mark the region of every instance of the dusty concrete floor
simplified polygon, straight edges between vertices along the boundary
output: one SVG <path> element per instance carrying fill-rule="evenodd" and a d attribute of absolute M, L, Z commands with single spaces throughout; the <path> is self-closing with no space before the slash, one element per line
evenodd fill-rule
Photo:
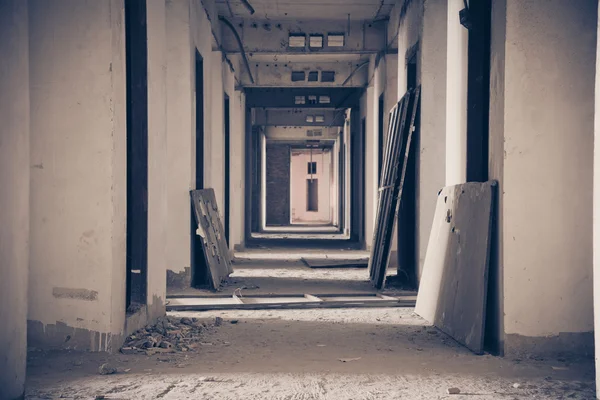
<path fill-rule="evenodd" d="M 474 355 L 425 323 L 409 309 L 403 308 L 369 309 L 272 310 L 266 311 L 225 311 L 173 314 L 214 320 L 215 315 L 224 318 L 223 324 L 207 331 L 197 352 L 148 356 L 134 355 L 64 352 L 48 353 L 29 351 L 27 398 L 92 398 L 103 395 L 108 399 L 330 399 L 432 399 L 455 398 L 502 399 L 594 399 L 594 360 L 554 359 L 518 360 Z M 112 375 L 98 375 L 98 367 L 105 362 L 128 371 Z M 460 388 L 462 395 L 447 395 L 446 390 L 451 387 Z"/>
<path fill-rule="evenodd" d="M 181 288 L 168 288 L 168 295 L 199 295 L 203 296 L 220 295 L 230 295 L 235 292 L 247 295 L 294 294 L 364 294 L 377 292 L 369 280 L 368 268 L 309 268 L 300 260 L 276 260 L 236 260 L 233 273 L 223 284 L 219 292 L 215 292 L 209 289 Z M 392 295 L 416 295 L 416 292 L 397 290 L 393 288 L 387 288 L 380 293 Z M 395 271 L 389 271 L 390 275 Z"/>

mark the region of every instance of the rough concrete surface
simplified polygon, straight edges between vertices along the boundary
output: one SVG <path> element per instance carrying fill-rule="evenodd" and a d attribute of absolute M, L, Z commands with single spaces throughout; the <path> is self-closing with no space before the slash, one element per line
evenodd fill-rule
<path fill-rule="evenodd" d="M 503 359 L 488 355 L 476 356 L 440 332 L 429 326 L 409 309 L 380 309 L 227 311 L 171 314 L 180 317 L 194 317 L 213 322 L 217 316 L 223 319 L 222 323 L 202 336 L 197 351 L 172 354 L 143 355 L 67 352 L 45 353 L 30 351 L 26 398 L 93 398 L 98 395 L 108 399 L 186 399 L 432 399 L 458 397 L 446 394 L 449 388 L 458 388 L 463 396 L 468 395 L 478 399 L 556 399 L 561 398 L 590 399 L 594 396 L 593 360 L 557 359 Z M 98 371 L 104 363 L 117 370 L 116 374 L 100 375 Z"/>

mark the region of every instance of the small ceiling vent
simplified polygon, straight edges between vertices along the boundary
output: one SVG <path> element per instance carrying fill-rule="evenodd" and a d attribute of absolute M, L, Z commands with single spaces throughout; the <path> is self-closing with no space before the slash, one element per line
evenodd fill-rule
<path fill-rule="evenodd" d="M 322 130 L 318 129 L 320 130 L 307 130 L 307 136 L 310 137 L 320 137 L 324 134 L 322 134 Z"/>
<path fill-rule="evenodd" d="M 291 76 L 292 83 L 293 82 L 305 81 L 305 72 L 303 71 L 292 71 Z"/>

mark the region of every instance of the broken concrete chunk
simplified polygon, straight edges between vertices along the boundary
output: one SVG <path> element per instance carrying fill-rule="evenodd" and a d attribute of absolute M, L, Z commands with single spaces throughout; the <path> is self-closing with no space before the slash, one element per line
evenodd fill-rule
<path fill-rule="evenodd" d="M 99 374 L 103 375 L 107 375 L 114 374 L 117 372 L 117 368 L 114 367 L 106 363 L 104 364 L 102 364 L 99 368 Z"/>
<path fill-rule="evenodd" d="M 220 317 L 215 317 L 215 326 L 221 326 L 223 321 L 224 320 Z"/>
<path fill-rule="evenodd" d="M 451 387 L 453 388 L 448 388 L 447 391 L 448 394 L 453 395 L 460 394 L 460 389 L 455 387 Z"/>

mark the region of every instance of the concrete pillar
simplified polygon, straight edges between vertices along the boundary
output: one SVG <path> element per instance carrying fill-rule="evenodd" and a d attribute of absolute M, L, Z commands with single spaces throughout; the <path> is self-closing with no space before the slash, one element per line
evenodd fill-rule
<path fill-rule="evenodd" d="M 165 314 L 166 286 L 165 266 L 167 261 L 167 227 L 168 223 L 167 206 L 167 184 L 170 179 L 168 174 L 167 131 L 167 77 L 166 12 L 164 0 L 147 0 L 148 73 L 148 274 L 147 297 L 147 319 L 151 320 Z M 189 232 L 189 228 L 183 231 Z"/>
<path fill-rule="evenodd" d="M 593 192 L 593 294 L 594 316 L 595 350 L 596 390 L 596 398 L 600 399 L 600 372 L 600 41 L 597 41 L 596 60 L 595 89 L 594 141 Z M 600 37 L 600 22 L 597 28 L 597 38 Z M 600 9 L 597 14 L 600 16 Z"/>
<path fill-rule="evenodd" d="M 29 30 L 31 133 L 31 202 L 30 269 L 29 280 L 28 341 L 34 346 L 64 347 L 87 350 L 113 350 L 120 345 L 124 328 L 126 252 L 125 238 L 126 212 L 126 133 L 125 46 L 123 1 L 69 0 L 58 1 L 30 0 L 29 5 Z"/>
<path fill-rule="evenodd" d="M 211 127 L 205 132 L 206 143 L 207 145 L 205 155 L 205 174 L 207 186 L 214 189 L 217 202 L 221 216 L 224 215 L 224 166 L 224 115 L 223 111 L 224 105 L 223 66 L 222 53 L 219 51 L 213 51 L 210 55 L 210 67 L 208 73 L 204 78 L 209 80 L 210 90 L 210 97 L 207 99 L 210 104 L 210 114 L 204 114 L 209 115 Z"/>
<path fill-rule="evenodd" d="M 245 194 L 245 168 L 246 164 L 245 157 L 245 96 L 243 92 L 235 90 L 230 92 L 230 115 L 231 119 L 230 132 L 230 151 L 231 149 L 230 160 L 231 165 L 230 174 L 231 178 L 230 205 L 230 241 L 229 245 L 231 250 L 245 246 L 244 234 L 245 236 L 245 218 L 244 214 L 246 197 Z M 231 87 L 233 90 L 233 82 Z"/>
<path fill-rule="evenodd" d="M 181 276 L 183 286 L 189 286 L 190 250 L 191 239 L 190 232 L 191 219 L 189 191 L 195 187 L 195 153 L 196 137 L 194 117 L 195 97 L 195 47 L 192 43 L 190 28 L 190 6 L 188 1 L 168 1 L 166 5 L 167 61 L 167 83 L 166 87 L 167 109 L 167 172 L 168 176 L 167 191 L 168 214 L 167 227 L 167 269 Z"/>
<path fill-rule="evenodd" d="M 504 353 L 562 353 L 590 354 L 593 348 L 592 209 L 594 106 L 594 91 L 597 18 L 597 1 L 589 0 L 567 3 L 562 1 L 508 0 L 505 8 L 495 3 L 492 24 L 492 65 L 490 121 L 491 175 L 500 177 L 501 242 L 499 247 L 501 264 L 504 340 Z M 497 37 L 503 30 L 505 34 L 504 40 Z"/>
<path fill-rule="evenodd" d="M 466 182 L 466 138 L 467 116 L 467 77 L 468 47 L 468 31 L 459 23 L 459 12 L 464 6 L 463 0 L 447 0 L 447 10 L 446 83 L 446 185 L 452 185 Z"/>
<path fill-rule="evenodd" d="M 0 398 L 9 400 L 21 398 L 24 392 L 27 349 L 26 336 L 27 302 L 29 259 L 29 77 L 28 36 L 28 9 L 27 2 L 19 0 L 0 0 L 0 64 L 0 156 L 0 233 L 0 318 L 2 322 L 0 329 Z"/>
<path fill-rule="evenodd" d="M 365 201 L 364 205 L 365 209 L 365 245 L 370 249 L 373 238 L 375 221 L 377 209 L 378 193 L 378 97 L 376 94 L 380 84 L 379 79 L 375 78 L 377 82 L 372 86 L 368 87 L 364 96 L 365 100 L 361 107 L 362 118 L 365 118 L 365 125 L 366 129 L 365 136 Z M 375 76 L 379 75 L 376 70 Z"/>
<path fill-rule="evenodd" d="M 428 243 L 438 191 L 445 186 L 446 170 L 446 76 L 447 46 L 448 0 L 427 0 L 424 5 L 423 27 L 421 51 L 421 103 L 419 171 L 417 215 L 418 264 L 419 268 L 417 278 L 420 278 Z"/>

